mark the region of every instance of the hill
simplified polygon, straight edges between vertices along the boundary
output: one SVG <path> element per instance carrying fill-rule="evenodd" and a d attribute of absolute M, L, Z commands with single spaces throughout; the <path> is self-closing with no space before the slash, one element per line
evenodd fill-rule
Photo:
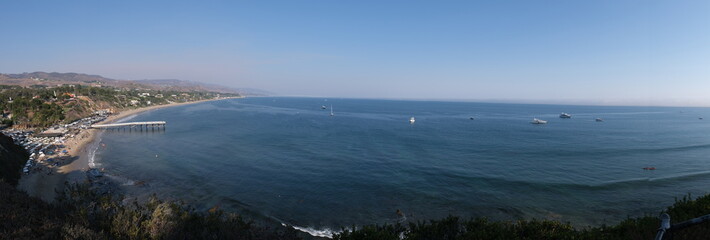
<path fill-rule="evenodd" d="M 206 92 L 229 93 L 248 93 L 243 95 L 263 95 L 264 91 L 258 90 L 246 91 L 219 85 L 174 79 L 136 80 L 119 80 L 108 78 L 98 75 L 93 75 L 81 73 L 33 72 L 31 73 L 9 74 L 0 74 L 0 84 L 7 85 L 13 85 L 25 87 L 50 87 L 64 85 L 82 85 L 99 87 L 104 86 L 122 89 L 156 90 L 186 92 Z M 259 94 L 247 94 L 250 92 L 256 92 Z"/>
<path fill-rule="evenodd" d="M 246 88 L 233 88 L 215 84 L 204 83 L 186 80 L 172 79 L 147 79 L 145 80 L 135 80 L 134 82 L 147 85 L 158 86 L 162 88 L 162 90 L 183 91 L 197 90 L 214 92 L 229 93 L 236 93 L 242 96 L 264 96 L 271 95 L 270 92 L 258 89 Z"/>

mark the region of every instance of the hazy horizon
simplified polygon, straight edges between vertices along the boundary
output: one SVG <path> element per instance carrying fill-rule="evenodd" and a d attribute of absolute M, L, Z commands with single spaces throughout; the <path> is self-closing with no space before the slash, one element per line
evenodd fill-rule
<path fill-rule="evenodd" d="M 710 97 L 706 93 L 710 86 L 710 1 L 667 2 L 663 1 L 547 1 L 475 2 L 461 1 L 444 2 L 398 1 L 336 2 L 322 1 L 247 2 L 213 1 L 206 2 L 138 1 L 105 2 L 77 1 L 63 2 L 39 1 L 4 3 L 0 23 L 5 34 L 0 40 L 0 73 L 15 73 L 41 71 L 97 74 L 109 78 L 129 80 L 148 79 L 182 79 L 241 88 L 258 88 L 284 96 L 452 100 L 585 105 L 679 106 L 710 106 Z"/>

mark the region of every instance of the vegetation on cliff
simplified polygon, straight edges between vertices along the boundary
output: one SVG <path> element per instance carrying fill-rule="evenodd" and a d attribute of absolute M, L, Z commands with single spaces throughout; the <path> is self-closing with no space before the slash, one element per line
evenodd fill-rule
<path fill-rule="evenodd" d="M 212 99 L 217 97 L 238 96 L 237 94 L 227 94 L 223 93 L 194 91 L 186 92 L 163 90 L 115 88 L 111 87 L 100 87 L 77 85 L 64 85 L 53 87 L 42 85 L 34 85 L 26 88 L 17 86 L 0 85 L 0 108 L 3 112 L 3 123 L 8 125 L 14 124 L 20 127 L 32 128 L 37 127 L 46 127 L 62 122 L 67 123 L 91 115 L 96 111 L 108 109 L 115 110 L 165 104 L 173 102 L 182 102 Z"/>
<path fill-rule="evenodd" d="M 120 198 L 97 194 L 86 185 L 77 185 L 68 188 L 67 194 L 54 204 L 49 204 L 18 191 L 6 183 L 0 183 L 0 237 L 4 239 L 255 239 L 300 239 L 296 230 L 285 228 L 275 229 L 258 225 L 235 214 L 229 214 L 217 209 L 202 213 L 196 212 L 186 205 L 176 202 L 164 202 L 153 198 L 146 203 L 124 202 Z"/>
<path fill-rule="evenodd" d="M 124 200 L 119 197 L 98 194 L 86 185 L 76 185 L 68 188 L 67 194 L 54 204 L 49 204 L 18 191 L 6 183 L 0 183 L 0 236 L 9 239 L 212 239 L 301 239 L 304 235 L 289 227 L 269 227 L 246 220 L 240 216 L 213 209 L 201 214 L 183 203 L 161 201 L 155 198 L 143 203 Z M 616 225 L 577 229 L 566 223 L 546 220 L 490 221 L 481 218 L 465 220 L 454 216 L 443 219 L 416 223 L 359 227 L 355 230 L 347 230 L 333 237 L 339 240 L 362 239 L 384 240 L 415 239 L 437 240 L 442 239 L 625 239 L 653 239 L 660 222 L 655 216 L 628 219 Z M 710 194 L 696 199 L 683 198 L 665 211 L 670 214 L 675 223 L 705 214 L 710 214 Z M 673 233 L 673 239 L 706 239 L 710 234 L 710 224 L 704 223 Z"/>
<path fill-rule="evenodd" d="M 491 221 L 481 218 L 464 220 L 458 217 L 451 216 L 444 219 L 417 223 L 386 225 L 372 225 L 359 228 L 355 230 L 344 230 L 333 238 L 337 240 L 390 240 L 431 240 L 496 239 L 587 239 L 591 240 L 602 239 L 616 239 L 620 240 L 633 239 L 643 240 L 654 239 L 661 222 L 657 216 L 649 216 L 627 219 L 615 225 L 575 229 L 569 223 L 547 220 Z M 710 214 L 710 195 L 706 195 L 696 199 L 687 196 L 679 200 L 664 211 L 670 215 L 673 223 L 677 223 L 704 215 Z M 705 222 L 700 224 L 673 232 L 666 233 L 665 239 L 707 239 L 710 234 L 710 222 Z"/>

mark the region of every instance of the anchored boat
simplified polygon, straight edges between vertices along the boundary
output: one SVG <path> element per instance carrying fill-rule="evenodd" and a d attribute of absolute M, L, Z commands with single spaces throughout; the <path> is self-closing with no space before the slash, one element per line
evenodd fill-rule
<path fill-rule="evenodd" d="M 538 119 L 536 118 L 535 118 L 530 122 L 533 124 L 547 124 L 547 121 Z"/>

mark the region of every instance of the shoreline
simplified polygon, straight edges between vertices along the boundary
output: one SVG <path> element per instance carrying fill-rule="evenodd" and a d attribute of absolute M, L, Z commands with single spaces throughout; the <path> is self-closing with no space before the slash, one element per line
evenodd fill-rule
<path fill-rule="evenodd" d="M 42 170 L 47 169 L 46 174 L 44 171 L 27 175 L 22 175 L 18 182 L 17 189 L 25 192 L 31 196 L 37 197 L 46 202 L 53 202 L 58 192 L 63 191 L 65 182 L 74 183 L 80 182 L 85 180 L 86 176 L 85 172 L 91 168 L 90 164 L 93 152 L 90 146 L 97 144 L 100 139 L 101 129 L 83 129 L 77 135 L 70 139 L 64 144 L 68 152 L 66 155 L 57 157 L 70 160 L 67 164 L 59 167 L 53 167 L 46 162 L 38 164 Z M 111 115 L 103 121 L 98 123 L 111 123 L 130 116 L 157 109 L 221 100 L 230 99 L 235 97 L 211 99 L 187 102 L 165 104 L 133 109 L 127 109 Z"/>

